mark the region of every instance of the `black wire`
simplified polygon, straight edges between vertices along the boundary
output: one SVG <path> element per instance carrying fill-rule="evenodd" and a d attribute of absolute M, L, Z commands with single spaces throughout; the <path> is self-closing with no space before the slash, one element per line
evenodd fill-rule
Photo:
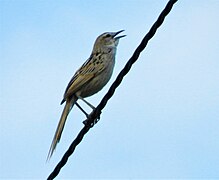
<path fill-rule="evenodd" d="M 125 75 L 128 73 L 132 66 L 137 60 L 141 52 L 143 51 L 147 44 L 149 40 L 153 37 L 157 30 L 163 22 L 165 18 L 168 14 L 177 0 L 170 0 L 167 4 L 166 6 L 159 16 L 157 20 L 153 25 L 140 44 L 135 51 L 131 58 L 130 58 L 125 66 L 119 74 L 114 82 L 95 110 L 93 110 L 86 121 L 84 121 L 85 126 L 84 126 L 70 146 L 69 148 L 64 155 L 53 171 L 49 176 L 47 179 L 50 180 L 54 179 L 59 173 L 61 169 L 66 163 L 68 159 L 74 151 L 76 147 L 82 140 L 84 136 L 95 123 L 97 123 L 101 113 L 101 111 L 106 105 L 108 101 L 113 95 L 116 89 L 120 84 L 122 81 Z"/>

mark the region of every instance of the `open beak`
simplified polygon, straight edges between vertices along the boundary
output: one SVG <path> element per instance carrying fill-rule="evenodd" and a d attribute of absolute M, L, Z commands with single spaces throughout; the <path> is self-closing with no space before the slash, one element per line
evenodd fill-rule
<path fill-rule="evenodd" d="M 126 30 L 121 30 L 117 32 L 112 36 L 116 39 L 119 39 L 126 36 L 127 35 L 123 35 L 115 37 L 115 36 L 124 31 Z"/>

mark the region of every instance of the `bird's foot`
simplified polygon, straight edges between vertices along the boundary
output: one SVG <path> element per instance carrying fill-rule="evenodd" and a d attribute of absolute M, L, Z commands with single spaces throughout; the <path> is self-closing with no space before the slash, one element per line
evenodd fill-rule
<path fill-rule="evenodd" d="M 100 115 L 99 115 L 96 117 L 95 118 L 92 123 L 91 121 L 94 116 L 93 113 L 95 111 L 91 112 L 92 113 L 88 115 L 86 120 L 83 121 L 83 123 L 85 126 L 89 126 L 90 128 L 94 126 L 100 119 Z"/>

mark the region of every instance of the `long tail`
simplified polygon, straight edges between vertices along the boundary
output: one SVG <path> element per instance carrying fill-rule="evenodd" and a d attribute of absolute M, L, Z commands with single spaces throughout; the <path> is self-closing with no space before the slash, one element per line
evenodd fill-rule
<path fill-rule="evenodd" d="M 55 149 L 57 144 L 60 140 L 62 132 L 64 128 L 64 127 L 67 117 L 73 106 L 77 100 L 77 98 L 76 97 L 72 97 L 70 100 L 66 100 L 66 103 L 64 108 L 60 119 L 54 136 L 50 149 L 48 154 L 47 159 L 48 160 L 50 159 Z"/>

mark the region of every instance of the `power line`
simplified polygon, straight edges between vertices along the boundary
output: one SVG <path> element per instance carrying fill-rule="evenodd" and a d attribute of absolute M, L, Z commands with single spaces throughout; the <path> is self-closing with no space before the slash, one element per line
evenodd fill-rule
<path fill-rule="evenodd" d="M 90 114 L 88 118 L 84 123 L 85 124 L 83 128 L 81 130 L 78 135 L 72 143 L 69 148 L 65 153 L 64 155 L 53 171 L 49 176 L 47 179 L 50 180 L 54 179 L 59 173 L 61 169 L 66 163 L 68 159 L 74 151 L 76 147 L 82 140 L 84 136 L 90 129 L 92 127 L 98 122 L 102 110 L 106 105 L 109 100 L 113 95 L 117 87 L 119 86 L 123 79 L 126 74 L 128 73 L 132 66 L 137 60 L 140 54 L 145 48 L 148 42 L 154 35 L 163 22 L 165 18 L 169 13 L 171 10 L 173 6 L 177 1 L 178 0 L 169 0 L 169 1 L 164 9 L 159 16 L 157 20 L 153 25 L 149 31 L 145 36 L 138 47 L 136 49 L 132 56 L 128 61 L 124 68 L 121 71 L 114 82 L 97 107 Z"/>

